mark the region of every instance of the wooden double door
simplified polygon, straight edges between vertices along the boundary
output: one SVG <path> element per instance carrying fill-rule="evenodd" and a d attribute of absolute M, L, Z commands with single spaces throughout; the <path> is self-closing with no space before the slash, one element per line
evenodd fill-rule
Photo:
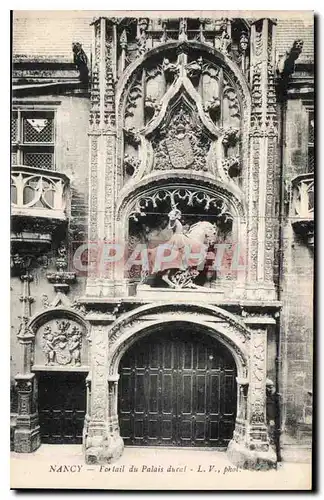
<path fill-rule="evenodd" d="M 119 419 L 121 434 L 126 445 L 179 446 L 226 446 L 232 437 L 235 423 L 236 409 L 236 368 L 234 360 L 228 349 L 211 337 L 199 331 L 191 331 L 187 325 L 174 323 L 167 331 L 153 333 L 135 343 L 124 355 L 120 364 L 119 397 Z"/>
<path fill-rule="evenodd" d="M 41 442 L 52 444 L 81 444 L 84 421 L 86 410 L 86 382 L 85 384 L 86 373 L 52 372 L 40 373 L 38 376 L 38 405 Z"/>

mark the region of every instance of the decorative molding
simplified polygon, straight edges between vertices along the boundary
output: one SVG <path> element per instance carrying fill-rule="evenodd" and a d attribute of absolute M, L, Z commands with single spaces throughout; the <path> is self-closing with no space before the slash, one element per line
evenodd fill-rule
<path fill-rule="evenodd" d="M 91 325 L 92 351 L 92 368 L 91 391 L 91 421 L 101 422 L 106 421 L 108 405 L 108 385 L 107 381 L 108 371 L 108 335 L 103 325 Z"/>
<path fill-rule="evenodd" d="M 184 187 L 182 188 L 173 188 L 157 189 L 152 194 L 141 197 L 137 199 L 136 203 L 129 216 L 129 219 L 137 221 L 139 216 L 145 216 L 145 213 L 149 206 L 156 207 L 159 202 L 168 200 L 171 207 L 181 201 L 186 202 L 188 206 L 192 206 L 195 204 L 202 207 L 206 212 L 210 210 L 217 216 L 219 220 L 226 222 L 229 220 L 233 220 L 233 216 L 229 207 L 222 197 L 215 196 L 211 196 L 202 189 L 192 189 L 188 187 Z"/>
<path fill-rule="evenodd" d="M 239 336 L 240 334 L 242 343 L 248 342 L 252 333 L 244 324 L 240 318 L 216 306 L 204 305 L 199 305 L 191 303 L 173 304 L 160 302 L 158 303 L 139 306 L 133 311 L 127 313 L 123 313 L 114 323 L 109 331 L 109 339 L 111 344 L 115 343 L 121 335 L 121 330 L 127 325 L 136 321 L 141 321 L 143 316 L 147 316 L 147 314 L 155 314 L 157 319 L 162 313 L 185 314 L 193 314 L 193 317 L 199 318 L 203 315 L 208 314 L 213 318 L 220 320 L 228 325 L 228 328 L 232 328 L 232 332 L 236 331 Z"/>
<path fill-rule="evenodd" d="M 250 422 L 253 425 L 265 425 L 266 421 L 265 411 L 266 413 L 266 331 L 262 330 L 252 330 L 251 347 L 251 366 L 249 390 L 251 407 Z M 267 450 L 268 444 L 264 443 Z M 256 437 L 254 434 L 254 440 Z"/>

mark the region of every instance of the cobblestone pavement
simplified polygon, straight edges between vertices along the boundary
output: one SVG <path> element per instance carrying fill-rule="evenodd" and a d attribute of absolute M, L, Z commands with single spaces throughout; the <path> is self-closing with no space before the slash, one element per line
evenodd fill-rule
<path fill-rule="evenodd" d="M 245 489 L 309 489 L 311 485 L 311 466 L 306 463 L 284 463 L 279 465 L 277 470 L 255 472 L 237 469 L 228 460 L 225 452 L 212 450 L 151 448 L 141 448 L 131 447 L 125 448 L 124 453 L 114 464 L 103 466 L 85 464 L 81 446 L 73 445 L 42 445 L 37 451 L 31 454 L 11 453 L 11 487 L 15 488 L 24 487 L 56 488 L 117 489 L 181 489 L 192 490 L 205 489 L 209 490 L 226 489 L 236 490 Z"/>

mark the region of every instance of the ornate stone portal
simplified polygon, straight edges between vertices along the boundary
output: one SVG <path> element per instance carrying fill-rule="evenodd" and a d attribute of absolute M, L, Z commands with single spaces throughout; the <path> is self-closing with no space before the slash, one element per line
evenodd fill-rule
<path fill-rule="evenodd" d="M 239 28 L 241 21 L 223 20 L 202 23 L 198 38 L 192 34 L 186 19 L 180 20 L 178 38 L 168 31 L 168 22 L 154 23 L 147 19 L 125 20 L 101 18 L 95 21 L 90 124 L 90 204 L 89 233 L 90 243 L 117 244 L 127 258 L 132 257 L 131 266 L 112 258 L 107 269 L 94 268 L 88 275 L 86 296 L 82 301 L 87 312 L 93 303 L 101 310 L 86 316 L 91 324 L 91 365 L 88 380 L 88 407 L 84 433 L 85 456 L 88 463 L 110 462 L 122 453 L 123 443 L 119 433 L 117 389 L 119 360 L 129 345 L 149 331 L 150 326 L 170 321 L 198 322 L 231 350 L 237 365 L 238 403 L 235 430 L 228 452 L 234 462 L 248 468 L 275 466 L 276 458 L 270 445 L 266 423 L 267 331 L 275 322 L 274 317 L 264 315 L 262 299 L 269 301 L 273 310 L 277 308 L 272 272 L 274 260 L 273 235 L 274 187 L 277 131 L 273 81 L 274 67 L 273 21 L 262 19 Z M 255 300 L 256 317 L 233 315 L 211 305 L 218 297 L 211 295 L 203 300 L 197 289 L 220 291 L 223 267 L 215 264 L 215 246 L 224 248 L 235 244 L 240 250 L 235 266 L 241 270 L 229 276 L 226 269 L 223 281 L 232 283 L 224 287 L 222 298 L 224 306 L 235 298 L 238 308 L 246 300 Z M 183 250 L 187 241 L 197 254 L 197 245 L 204 249 L 202 266 L 170 262 L 162 269 L 153 269 L 135 260 L 136 247 L 145 247 L 147 260 L 158 253 L 163 245 Z M 147 305 L 139 306 L 136 300 L 145 286 Z M 133 47 L 129 26 L 138 25 Z M 154 287 L 160 293 L 164 286 L 170 295 L 153 295 Z M 215 266 L 205 268 L 209 257 Z M 148 304 L 155 300 L 161 301 L 156 307 Z"/>
<path fill-rule="evenodd" d="M 228 451 L 233 462 L 248 468 L 275 466 L 276 458 L 270 444 L 266 422 L 267 346 L 268 329 L 276 323 L 272 313 L 278 309 L 273 280 L 274 250 L 273 226 L 277 128 L 274 87 L 274 22 L 265 18 L 251 22 L 230 19 L 198 20 L 199 29 L 192 29 L 190 21 L 181 17 L 174 31 L 168 20 L 130 19 L 109 19 L 102 17 L 93 22 L 94 38 L 91 77 L 91 105 L 89 125 L 90 164 L 89 169 L 89 245 L 117 245 L 129 258 L 137 244 L 157 253 L 164 243 L 183 249 L 189 241 L 192 253 L 197 253 L 197 243 L 203 250 L 203 259 L 194 265 L 182 262 L 146 273 L 142 263 L 136 273 L 136 261 L 127 270 L 121 259 L 107 259 L 109 266 L 98 266 L 94 256 L 87 278 L 86 294 L 75 308 L 51 307 L 28 322 L 29 314 L 22 326 L 21 340 L 24 363 L 16 378 L 19 396 L 19 412 L 15 437 L 17 451 L 33 451 L 39 444 L 34 370 L 89 370 L 87 381 L 87 411 L 82 439 L 87 463 L 106 463 L 115 460 L 124 450 L 118 422 L 118 366 L 123 353 L 138 339 L 149 333 L 151 328 L 171 322 L 182 322 L 193 328 L 198 325 L 221 342 L 231 351 L 237 367 L 237 407 L 235 429 Z M 206 291 L 220 289 L 222 271 L 217 246 L 227 247 L 235 244 L 243 261 L 237 257 L 236 266 L 242 265 L 241 272 L 229 277 L 226 268 L 221 299 L 211 295 L 206 298 Z M 144 284 L 152 292 L 156 286 L 152 279 L 161 278 L 171 295 L 164 300 L 163 295 L 140 297 L 140 286 Z M 51 279 L 55 282 L 58 274 L 67 273 L 61 267 Z M 204 302 L 196 288 L 204 288 Z M 25 284 L 25 303 L 29 300 L 28 288 Z M 210 269 L 206 264 L 209 258 L 213 263 Z"/>

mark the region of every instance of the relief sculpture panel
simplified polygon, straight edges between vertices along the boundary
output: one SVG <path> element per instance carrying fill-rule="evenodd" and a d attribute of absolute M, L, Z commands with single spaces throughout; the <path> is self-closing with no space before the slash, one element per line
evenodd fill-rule
<path fill-rule="evenodd" d="M 36 335 L 35 356 L 35 366 L 48 366 L 61 368 L 65 367 L 68 369 L 75 368 L 88 364 L 88 347 L 85 338 L 85 329 L 75 321 L 62 319 L 54 319 L 45 323 L 39 330 Z"/>
<path fill-rule="evenodd" d="M 119 111 L 122 128 L 119 132 L 121 148 L 119 160 L 124 183 L 138 180 L 156 170 L 188 170 L 211 174 L 218 178 L 241 187 L 242 183 L 242 167 L 243 163 L 241 142 L 244 110 L 243 109 L 244 99 L 242 91 L 221 62 L 213 60 L 197 50 L 187 51 L 186 46 L 180 46 L 178 51 L 166 52 L 145 62 L 136 71 L 130 80 L 129 87 L 124 89 Z M 228 131 L 236 131 L 228 142 Z"/>

